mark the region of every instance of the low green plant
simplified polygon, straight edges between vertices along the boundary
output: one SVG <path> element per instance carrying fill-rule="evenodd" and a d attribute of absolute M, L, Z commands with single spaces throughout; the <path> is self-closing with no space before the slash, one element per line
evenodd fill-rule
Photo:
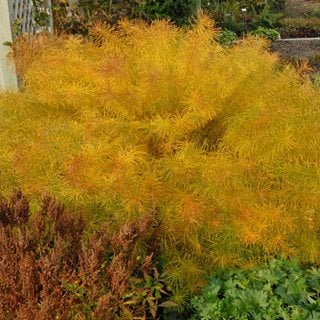
<path fill-rule="evenodd" d="M 318 72 L 313 76 L 312 80 L 315 85 L 319 87 L 320 87 L 320 72 Z"/>
<path fill-rule="evenodd" d="M 234 32 L 230 30 L 221 30 L 223 31 L 219 32 L 219 42 L 223 45 L 228 46 L 234 43 L 238 38 L 237 34 Z"/>
<path fill-rule="evenodd" d="M 274 41 L 278 39 L 280 39 L 280 34 L 277 30 L 273 29 L 266 28 L 262 27 L 258 27 L 258 29 L 251 31 L 250 34 L 254 36 L 258 36 L 263 37 L 269 40 Z"/>
<path fill-rule="evenodd" d="M 296 261 L 285 260 L 281 259 L 275 259 L 263 267 L 246 270 L 237 270 L 233 269 L 216 272 L 210 277 L 208 284 L 203 290 L 202 294 L 193 298 L 191 302 L 194 311 L 191 320 L 210 320 L 235 319 L 248 320 L 252 319 L 269 320 L 288 319 L 292 320 L 311 319 L 315 320 L 320 318 L 320 269 L 315 268 L 307 269 L 302 269 Z"/>
<path fill-rule="evenodd" d="M 315 8 L 311 10 L 308 14 L 308 17 L 314 17 L 319 19 L 320 17 L 320 8 L 318 7 L 319 8 Z"/>

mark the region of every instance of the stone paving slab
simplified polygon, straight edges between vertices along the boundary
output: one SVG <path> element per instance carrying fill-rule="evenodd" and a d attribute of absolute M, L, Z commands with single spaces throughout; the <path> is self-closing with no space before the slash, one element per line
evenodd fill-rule
<path fill-rule="evenodd" d="M 271 46 L 271 51 L 278 52 L 281 57 L 288 58 L 294 58 L 298 59 L 313 58 L 316 56 L 320 55 L 320 38 L 302 38 L 282 39 L 274 41 Z"/>

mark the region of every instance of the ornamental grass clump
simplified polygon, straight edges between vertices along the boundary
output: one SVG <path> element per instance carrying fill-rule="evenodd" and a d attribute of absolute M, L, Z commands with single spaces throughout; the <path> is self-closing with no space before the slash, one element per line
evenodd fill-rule
<path fill-rule="evenodd" d="M 266 50 L 266 41 L 249 37 L 231 48 L 220 47 L 212 22 L 204 16 L 193 28 L 178 28 L 166 21 L 158 21 L 151 24 L 122 22 L 118 28 L 97 26 L 92 29 L 90 41 L 72 36 L 53 39 L 39 37 L 26 41 L 21 39 L 16 45 L 17 66 L 24 85 L 21 93 L 2 93 L 0 97 L 0 189 L 6 192 L 19 185 L 28 195 L 39 196 L 47 191 L 71 207 L 86 208 L 86 212 L 94 212 L 87 219 L 93 225 L 105 220 L 120 226 L 149 210 L 155 211 L 161 228 L 161 245 L 162 259 L 168 280 L 177 292 L 187 293 L 201 287 L 203 276 L 213 266 L 226 266 L 254 264 L 276 254 L 299 257 L 304 262 L 319 263 L 320 155 L 320 92 L 289 66 L 281 65 L 277 57 Z M 176 302 L 184 298 L 177 294 Z"/>

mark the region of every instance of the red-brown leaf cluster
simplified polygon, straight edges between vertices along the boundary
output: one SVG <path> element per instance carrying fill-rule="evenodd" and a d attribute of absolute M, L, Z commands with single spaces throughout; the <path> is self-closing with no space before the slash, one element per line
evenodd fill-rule
<path fill-rule="evenodd" d="M 155 266 L 153 255 L 157 241 L 157 230 L 154 226 L 155 216 L 153 212 L 148 213 L 138 220 L 124 224 L 117 232 L 104 225 L 90 234 L 86 231 L 84 222 L 78 214 L 70 213 L 53 198 L 47 197 L 43 199 L 39 212 L 31 214 L 28 199 L 19 191 L 14 191 L 9 200 L 1 196 L 0 201 L 0 319 L 48 320 L 53 319 L 132 319 L 137 316 L 140 320 L 156 318 L 160 297 L 165 294 L 164 285 Z"/>

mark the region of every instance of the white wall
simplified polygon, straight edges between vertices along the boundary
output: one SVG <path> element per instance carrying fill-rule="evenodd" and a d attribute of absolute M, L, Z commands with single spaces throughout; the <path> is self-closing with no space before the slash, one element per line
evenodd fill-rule
<path fill-rule="evenodd" d="M 6 89 L 17 90 L 18 86 L 17 83 L 17 79 L 14 66 L 12 63 L 8 61 L 7 56 L 11 49 L 7 46 L 3 45 L 4 42 L 12 42 L 12 37 L 10 19 L 8 1 L 6 0 L 0 0 L 0 90 Z"/>

